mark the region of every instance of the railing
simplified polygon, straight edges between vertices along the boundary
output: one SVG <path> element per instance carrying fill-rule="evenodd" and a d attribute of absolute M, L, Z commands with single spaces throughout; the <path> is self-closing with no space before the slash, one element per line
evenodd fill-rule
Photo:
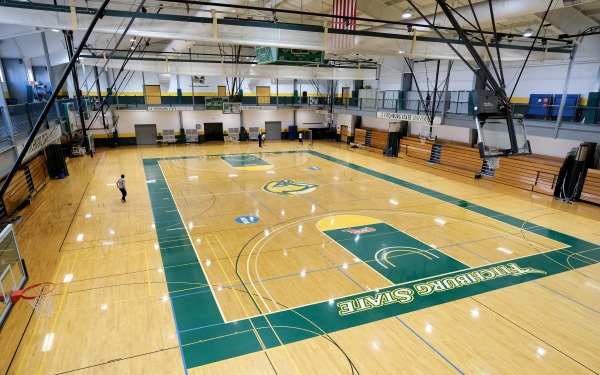
<path fill-rule="evenodd" d="M 561 122 L 592 124 L 600 124 L 600 107 L 576 106 L 569 106 L 565 105 L 562 114 Z M 514 109 L 515 113 L 523 114 L 525 118 L 550 121 L 556 121 L 560 109 L 560 105 L 515 104 Z"/>
<path fill-rule="evenodd" d="M 422 100 L 416 91 L 403 92 L 403 99 L 393 98 L 399 96 L 395 92 L 389 95 L 380 95 L 380 98 L 334 98 L 334 107 L 369 112 L 379 111 L 392 112 L 413 112 L 419 114 L 427 113 L 426 108 L 433 105 L 433 100 Z M 321 107 L 327 104 L 327 98 L 323 97 L 263 96 L 244 96 L 241 100 L 243 105 L 277 105 L 281 107 L 291 106 L 314 107 Z M 474 112 L 470 91 L 452 91 L 444 94 L 439 93 L 436 102 L 436 113 L 442 113 L 472 116 Z M 15 129 L 15 134 L 28 133 L 42 108 L 45 103 L 35 103 L 9 106 L 10 115 Z M 562 123 L 600 125 L 600 108 L 584 106 L 564 106 L 562 117 Z M 548 121 L 555 121 L 560 107 L 555 105 L 514 104 L 514 113 L 523 114 L 525 118 Z M 109 96 L 108 102 L 111 109 L 146 109 L 145 96 Z M 173 106 L 180 105 L 190 106 L 194 103 L 194 109 L 204 109 L 205 101 L 205 96 L 196 95 L 195 97 L 189 96 L 161 96 L 161 104 Z M 99 106 L 96 98 L 91 96 L 92 110 L 96 110 Z M 8 136 L 4 129 L 0 129 L 0 140 Z M 59 118 L 53 110 L 48 118 Z"/>

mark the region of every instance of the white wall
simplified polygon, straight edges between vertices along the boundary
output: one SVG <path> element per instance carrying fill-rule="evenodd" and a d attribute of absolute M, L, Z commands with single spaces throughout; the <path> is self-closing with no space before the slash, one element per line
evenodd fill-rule
<path fill-rule="evenodd" d="M 243 111 L 242 113 L 244 126 L 247 130 L 250 127 L 259 127 L 261 131 L 265 131 L 265 121 L 281 121 L 282 131 L 287 131 L 289 125 L 293 125 L 294 117 L 294 109 L 285 109 L 283 110 L 257 110 Z"/>
<path fill-rule="evenodd" d="M 156 124 L 158 133 L 165 129 L 173 129 L 179 133 L 180 124 L 178 111 L 157 111 L 151 112 L 131 110 L 114 111 L 119 118 L 118 130 L 120 134 L 135 134 L 135 124 Z M 200 131 L 204 131 L 204 123 L 211 122 L 222 122 L 224 130 L 233 127 L 240 127 L 240 114 L 223 114 L 222 111 L 213 110 L 211 111 L 182 111 L 182 120 L 184 129 L 193 129 L 198 124 L 202 125 Z M 294 123 L 294 109 L 288 109 L 284 110 L 267 110 L 243 111 L 243 122 L 246 129 L 250 127 L 258 126 L 264 131 L 266 121 L 282 121 L 282 131 L 287 131 L 288 127 Z M 296 110 L 296 124 L 302 129 L 327 127 L 324 124 L 325 115 L 316 113 L 312 110 Z"/>
<path fill-rule="evenodd" d="M 217 122 L 223 122 L 223 129 L 226 130 L 229 128 L 240 128 L 240 114 L 223 114 L 222 111 L 214 110 L 210 110 L 208 111 L 182 111 L 182 121 L 185 129 L 189 129 L 196 128 L 197 123 L 201 125 L 201 129 L 198 130 L 202 132 L 204 131 L 204 123 Z"/>
<path fill-rule="evenodd" d="M 528 98 L 530 94 L 543 93 L 555 94 L 562 93 L 568 66 L 568 59 L 559 61 L 529 62 L 520 80 L 514 95 L 516 97 Z M 600 61 L 591 58 L 580 59 L 574 64 L 568 94 L 579 94 L 586 98 L 589 92 L 599 90 L 596 86 L 597 76 L 600 66 Z M 399 90 L 403 73 L 410 72 L 402 59 L 386 58 L 382 64 L 379 86 L 380 90 Z M 450 74 L 449 91 L 471 90 L 473 86 L 474 74 L 463 62 L 455 61 Z M 416 63 L 414 67 L 414 75 L 422 91 L 432 91 L 435 80 L 436 61 Z M 245 94 L 256 94 L 256 86 L 270 86 L 272 96 L 277 92 L 276 81 L 269 78 L 245 78 L 242 85 Z M 203 85 L 196 84 L 194 90 L 197 95 L 215 95 L 219 86 L 227 85 L 224 77 L 206 77 Z M 504 62 L 503 67 L 509 95 L 514 87 L 522 62 Z M 119 92 L 143 93 L 142 72 L 135 72 L 129 81 L 120 88 Z M 317 90 L 310 80 L 299 80 L 296 87 L 300 95 L 305 91 L 311 96 L 316 94 Z M 292 79 L 280 79 L 279 84 L 279 94 L 293 94 L 294 86 Z M 180 87 L 185 94 L 191 94 L 191 76 L 180 75 Z M 447 61 L 441 61 L 438 88 L 443 91 L 443 81 L 446 77 L 447 69 Z M 145 83 L 154 85 L 159 84 L 159 73 L 144 73 Z M 172 74 L 168 90 L 163 89 L 163 93 L 175 94 L 177 90 L 177 76 Z M 349 87 L 354 90 L 354 82 L 350 80 L 343 80 L 338 82 L 336 93 L 341 94 L 342 87 Z M 327 93 L 327 80 L 318 80 L 318 92 Z M 92 87 L 94 78 L 90 68 L 86 68 L 88 75 L 88 87 Z M 106 73 L 101 72 L 101 88 L 106 91 Z M 364 85 L 377 88 L 377 80 L 365 80 Z M 83 75 L 80 69 L 80 81 L 83 81 Z M 413 90 L 417 89 L 413 82 Z"/>
<path fill-rule="evenodd" d="M 523 73 L 515 91 L 514 97 L 529 97 L 530 94 L 562 94 L 567 74 L 568 65 L 568 61 L 548 61 L 543 63 L 530 63 Z M 589 92 L 596 91 L 600 88 L 595 86 L 596 82 L 596 78 L 600 64 L 599 60 L 574 63 L 569 83 L 568 94 L 579 94 L 583 97 L 587 98 Z M 509 95 L 512 91 L 521 65 L 516 65 L 512 64 L 505 68 L 505 78 L 507 82 L 507 91 Z"/>
<path fill-rule="evenodd" d="M 328 127 L 324 123 L 325 119 L 325 115 L 316 113 L 312 110 L 296 110 L 296 124 L 298 128 L 302 130 L 312 128 L 321 128 Z"/>
<path fill-rule="evenodd" d="M 362 116 L 362 123 L 361 127 L 365 128 L 365 127 L 369 128 L 378 129 L 386 131 L 388 131 L 390 122 L 396 122 L 396 121 L 388 119 Z"/>
<path fill-rule="evenodd" d="M 336 125 L 337 132 L 340 133 L 341 127 L 343 125 L 348 126 L 349 135 L 350 134 L 354 134 L 354 125 L 352 122 L 352 115 L 346 114 L 340 114 L 336 115 L 334 120 Z"/>
<path fill-rule="evenodd" d="M 117 129 L 120 134 L 135 134 L 135 124 L 157 124 L 157 131 L 160 132 L 165 129 L 173 129 L 177 132 L 179 132 L 179 117 L 178 112 L 158 112 L 136 111 L 128 111 L 121 110 L 115 111 L 115 115 L 119 116 L 119 120 Z"/>
<path fill-rule="evenodd" d="M 531 148 L 533 153 L 536 154 L 546 155 L 560 157 L 565 157 L 568 152 L 573 148 L 578 146 L 584 141 L 578 141 L 562 139 L 556 139 L 544 137 L 527 135 L 527 137 L 530 142 Z"/>

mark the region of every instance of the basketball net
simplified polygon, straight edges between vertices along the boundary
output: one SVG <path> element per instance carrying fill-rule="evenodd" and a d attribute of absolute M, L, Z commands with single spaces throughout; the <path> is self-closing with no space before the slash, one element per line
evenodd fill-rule
<path fill-rule="evenodd" d="M 485 159 L 489 169 L 495 170 L 499 167 L 500 163 L 500 158 L 498 157 L 490 157 Z"/>
<path fill-rule="evenodd" d="M 21 299 L 27 300 L 34 309 L 39 318 L 44 319 L 51 317 L 53 313 L 52 306 L 52 302 L 54 295 L 54 290 L 55 286 L 53 283 L 45 282 L 43 283 L 35 284 L 22 290 L 14 291 L 11 295 L 11 301 L 14 305 Z"/>

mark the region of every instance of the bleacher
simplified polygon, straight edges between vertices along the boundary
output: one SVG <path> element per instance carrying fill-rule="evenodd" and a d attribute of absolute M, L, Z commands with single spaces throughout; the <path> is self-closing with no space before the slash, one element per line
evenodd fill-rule
<path fill-rule="evenodd" d="M 559 158 L 554 158 L 537 155 L 530 155 L 528 156 L 517 156 L 506 158 L 501 158 L 499 167 L 496 169 L 493 177 L 483 176 L 491 179 L 495 182 L 531 191 L 535 191 L 544 194 L 553 195 L 555 186 L 562 163 Z"/>
<path fill-rule="evenodd" d="M 580 200 L 589 202 L 597 204 L 600 204 L 600 170 L 596 169 L 588 169 L 582 192 L 580 198 Z"/>
<path fill-rule="evenodd" d="M 480 157 L 478 149 L 470 147 L 467 143 L 447 140 L 422 140 L 415 135 L 401 138 L 398 157 L 422 165 L 452 173 L 472 178 L 484 177 L 489 180 L 497 183 L 553 196 L 558 178 L 559 172 L 563 162 L 562 158 L 539 155 L 517 156 L 500 158 L 500 165 L 493 171 L 493 175 L 482 174 L 484 163 Z M 600 170 L 590 169 L 588 173 L 580 200 L 600 204 Z M 373 145 L 373 141 L 368 139 L 369 130 L 361 129 L 355 129 L 355 142 L 364 145 L 365 143 Z M 376 148 L 378 152 L 383 152 L 383 148 Z M 381 147 L 382 142 L 374 144 Z M 371 137 L 375 133 L 371 131 Z"/>
<path fill-rule="evenodd" d="M 430 161 L 432 152 L 432 148 L 436 141 L 426 140 L 423 144 L 418 137 L 412 136 L 408 137 L 404 137 L 400 139 L 399 153 L 399 157 L 405 159 L 409 161 L 414 161 L 419 163 L 428 162 Z"/>
<path fill-rule="evenodd" d="M 355 135 L 354 142 L 365 149 L 365 150 L 382 154 L 385 152 L 387 146 L 388 138 L 388 132 L 374 129 L 364 128 L 356 128 L 355 131 Z"/>
<path fill-rule="evenodd" d="M 474 178 L 479 178 L 481 175 L 483 161 L 480 157 L 478 149 L 452 144 L 443 144 L 441 148 L 440 159 L 439 163 L 436 164 L 432 164 L 433 167 L 464 176 Z"/>

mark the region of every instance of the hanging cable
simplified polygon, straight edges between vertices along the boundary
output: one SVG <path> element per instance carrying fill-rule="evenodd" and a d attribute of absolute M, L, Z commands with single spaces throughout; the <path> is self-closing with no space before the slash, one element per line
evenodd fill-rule
<path fill-rule="evenodd" d="M 535 43 L 543 26 L 551 7 L 554 0 L 550 0 L 550 2 L 542 20 L 532 43 L 532 44 L 529 49 L 525 62 L 524 62 L 514 86 L 510 96 L 509 101 L 511 100 L 515 91 L 528 60 L 535 45 Z"/>
<path fill-rule="evenodd" d="M 499 48 L 500 39 L 497 32 L 496 26 L 493 9 L 492 0 L 488 0 L 493 28 L 494 36 L 494 43 L 496 48 L 496 52 L 498 61 L 500 75 L 499 77 L 501 86 L 504 90 L 505 86 L 505 81 L 504 77 L 501 57 L 500 53 Z M 493 60 L 490 53 L 490 59 L 493 64 Z M 498 72 L 495 73 L 498 75 Z M 489 50 L 488 53 L 489 55 Z"/>
<path fill-rule="evenodd" d="M 466 59 L 462 56 L 450 42 L 438 29 L 438 27 L 434 26 L 418 8 L 417 8 L 412 0 L 407 0 L 411 5 L 428 24 L 434 31 L 438 36 L 446 42 L 449 47 L 477 77 L 481 79 L 482 82 L 492 90 L 496 91 L 486 79 L 486 75 L 479 72 L 468 63 Z M 466 38 L 466 35 L 463 30 L 463 34 Z"/>
<path fill-rule="evenodd" d="M 500 79 L 500 75 L 495 64 L 490 51 L 488 43 L 482 31 L 479 21 L 472 4 L 471 0 L 467 0 L 469 1 L 469 5 L 477 25 L 477 29 L 478 29 L 482 39 L 482 42 L 489 57 L 493 68 L 497 79 Z M 495 34 L 494 39 L 497 47 L 497 37 Z M 492 13 L 492 22 L 494 22 L 493 15 Z M 501 81 L 503 84 L 503 79 Z M 495 30 L 495 26 L 494 24 L 494 28 Z"/>
<path fill-rule="evenodd" d="M 422 93 L 419 87 L 418 83 L 414 74 L 414 71 L 412 66 L 412 62 L 409 58 L 405 57 L 405 61 L 408 67 L 411 72 L 412 77 L 416 87 L 417 87 L 417 91 L 422 105 L 424 109 L 426 106 L 425 102 L 423 99 Z M 425 115 L 429 116 L 427 113 Z"/>

